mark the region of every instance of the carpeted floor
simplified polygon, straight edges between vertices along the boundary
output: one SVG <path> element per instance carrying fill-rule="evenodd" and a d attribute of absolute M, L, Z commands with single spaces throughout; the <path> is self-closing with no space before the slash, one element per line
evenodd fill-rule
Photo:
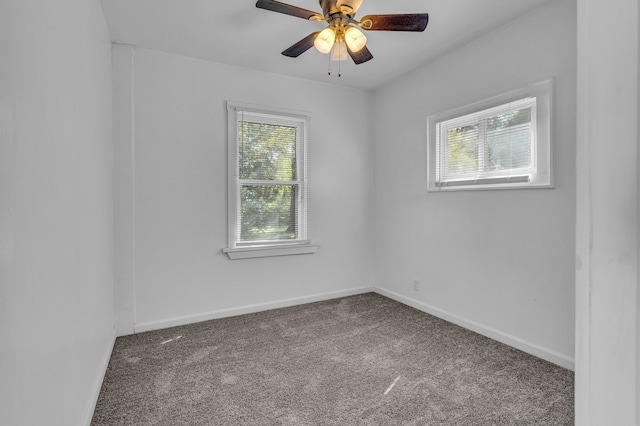
<path fill-rule="evenodd" d="M 573 373 L 567 370 L 374 293 L 205 322 L 118 338 L 111 359 L 91 426 L 137 425 L 297 425 L 574 425 Z"/>

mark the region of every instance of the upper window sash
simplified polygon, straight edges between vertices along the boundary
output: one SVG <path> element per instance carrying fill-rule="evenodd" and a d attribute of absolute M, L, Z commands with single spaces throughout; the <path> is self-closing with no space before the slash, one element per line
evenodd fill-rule
<path fill-rule="evenodd" d="M 446 122 L 450 128 L 460 127 L 465 125 L 508 113 L 528 107 L 535 106 L 535 97 L 528 96 L 523 98 L 512 101 L 493 107 L 488 108 L 447 119 L 441 120 L 437 122 Z"/>

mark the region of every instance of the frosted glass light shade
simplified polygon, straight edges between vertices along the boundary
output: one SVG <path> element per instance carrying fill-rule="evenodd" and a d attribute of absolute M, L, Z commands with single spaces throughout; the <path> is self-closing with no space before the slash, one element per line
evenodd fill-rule
<path fill-rule="evenodd" d="M 334 61 L 346 61 L 347 59 L 347 50 L 346 45 L 344 41 L 340 41 L 342 42 L 335 43 L 331 51 L 331 60 Z"/>
<path fill-rule="evenodd" d="M 349 48 L 353 52 L 357 52 L 361 50 L 365 45 L 367 40 L 365 35 L 358 29 L 352 26 L 350 26 L 346 29 L 344 37 L 345 41 Z"/>
<path fill-rule="evenodd" d="M 336 35 L 334 30 L 330 26 L 321 31 L 315 39 L 314 41 L 314 45 L 317 50 L 322 53 L 329 53 L 334 44 Z"/>

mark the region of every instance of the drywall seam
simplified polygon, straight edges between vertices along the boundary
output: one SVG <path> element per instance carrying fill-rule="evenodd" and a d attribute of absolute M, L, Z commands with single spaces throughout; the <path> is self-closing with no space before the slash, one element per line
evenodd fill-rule
<path fill-rule="evenodd" d="M 132 225 L 132 234 L 131 238 L 132 250 L 132 320 L 134 331 L 137 321 L 137 312 L 136 289 L 137 278 L 136 269 L 136 191 L 136 157 L 135 153 L 136 143 L 135 102 L 135 51 L 135 47 L 131 45 L 131 88 L 130 92 L 131 112 L 131 127 L 130 131 L 131 149 L 131 182 L 132 188 L 131 203 Z"/>
<path fill-rule="evenodd" d="M 114 122 L 113 137 L 115 162 L 114 167 L 114 195 L 115 199 L 114 216 L 115 237 L 114 242 L 115 299 L 114 310 L 116 317 L 116 328 L 118 335 L 132 334 L 136 315 L 135 272 L 136 268 L 135 212 L 135 187 L 134 140 L 135 134 L 134 121 L 134 74 L 133 69 L 134 53 L 133 46 L 113 43 L 112 48 L 114 91 Z"/>

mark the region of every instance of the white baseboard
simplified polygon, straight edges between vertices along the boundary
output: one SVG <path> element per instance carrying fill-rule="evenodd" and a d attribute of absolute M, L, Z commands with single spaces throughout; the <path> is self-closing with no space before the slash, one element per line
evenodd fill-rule
<path fill-rule="evenodd" d="M 99 368 L 97 376 L 93 385 L 93 388 L 90 393 L 89 405 L 87 407 L 83 417 L 82 425 L 90 426 L 105 376 L 114 347 L 116 338 L 116 331 L 114 327 L 112 335 L 108 344 Z"/>
<path fill-rule="evenodd" d="M 466 319 L 451 313 L 397 293 L 377 286 L 374 291 L 379 294 L 424 312 L 440 318 L 515 348 L 532 355 L 573 371 L 575 367 L 574 359 L 565 355 L 500 331 Z"/>
<path fill-rule="evenodd" d="M 573 371 L 575 367 L 574 359 L 570 357 L 547 348 L 483 325 L 392 291 L 379 287 L 362 287 L 353 289 L 323 293 L 271 302 L 250 305 L 161 320 L 145 322 L 134 325 L 134 333 L 138 333 L 194 323 L 216 319 L 264 311 L 332 299 L 370 292 L 374 292 L 450 322 L 550 362 Z"/>
<path fill-rule="evenodd" d="M 256 304 L 239 307 L 207 312 L 198 314 L 140 323 L 134 325 L 134 333 L 156 330 L 182 325 L 222 318 L 264 311 L 332 299 L 371 292 L 375 291 L 374 287 L 362 287 L 358 288 L 317 294 L 287 299 L 271 302 Z"/>

